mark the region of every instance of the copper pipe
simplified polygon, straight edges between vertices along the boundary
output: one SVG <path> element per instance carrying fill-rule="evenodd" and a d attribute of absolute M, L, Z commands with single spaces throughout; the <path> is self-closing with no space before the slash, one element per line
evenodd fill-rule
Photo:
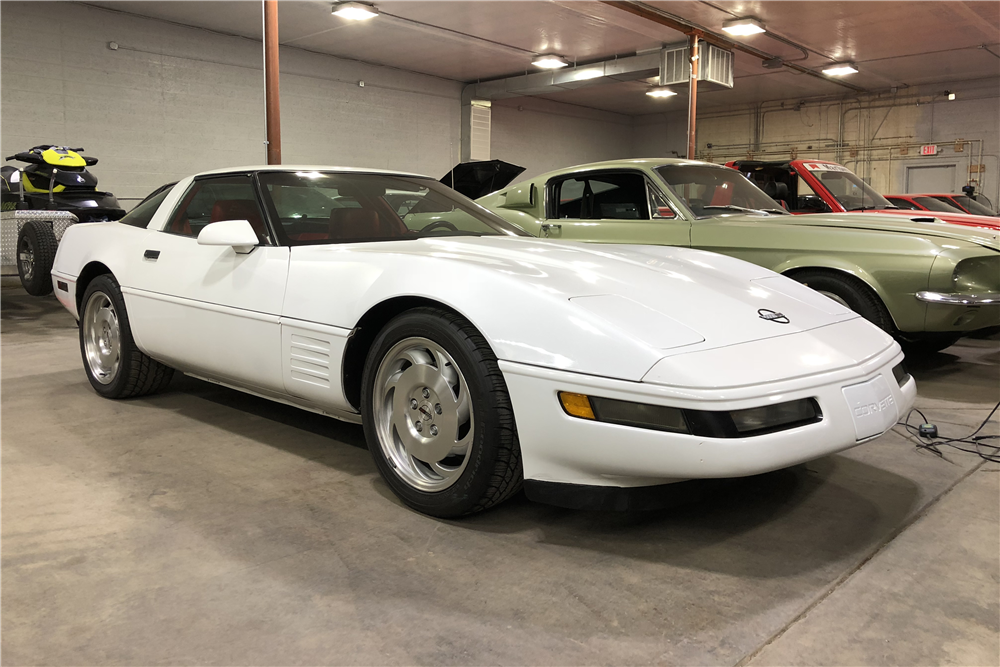
<path fill-rule="evenodd" d="M 281 165 L 281 157 L 279 66 L 278 15 L 278 0 L 263 0 L 264 24 L 265 111 L 266 136 L 267 148 L 267 165 Z"/>
<path fill-rule="evenodd" d="M 689 36 L 690 77 L 688 107 L 687 146 L 687 158 L 691 160 L 696 159 L 696 126 L 697 104 L 697 89 L 699 78 L 699 38 L 702 34 L 694 30 Z"/>

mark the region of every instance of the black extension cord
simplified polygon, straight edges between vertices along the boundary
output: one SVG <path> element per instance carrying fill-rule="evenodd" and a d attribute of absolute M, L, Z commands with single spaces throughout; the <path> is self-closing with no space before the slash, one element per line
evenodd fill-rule
<path fill-rule="evenodd" d="M 917 449 L 928 450 L 943 459 L 944 455 L 939 448 L 944 446 L 953 448 L 964 452 L 976 454 L 987 461 L 1000 463 L 1000 445 L 987 444 L 983 441 L 994 440 L 1000 440 L 1000 435 L 978 435 L 1000 407 L 999 401 L 975 431 L 968 436 L 957 438 L 947 438 L 939 436 L 937 427 L 929 421 L 922 411 L 915 408 L 911 409 L 905 420 L 896 424 L 902 426 L 912 435 L 916 436 L 918 440 L 916 445 Z M 910 419 L 915 412 L 920 415 L 924 423 L 917 427 L 909 423 Z M 961 446 L 961 444 L 971 445 L 973 449 Z"/>

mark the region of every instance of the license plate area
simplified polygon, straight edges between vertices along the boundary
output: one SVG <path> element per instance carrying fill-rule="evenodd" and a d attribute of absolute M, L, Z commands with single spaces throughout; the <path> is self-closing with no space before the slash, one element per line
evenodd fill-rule
<path fill-rule="evenodd" d="M 899 420 L 898 409 L 889 386 L 883 376 L 879 375 L 871 380 L 842 388 L 845 399 L 851 411 L 858 441 L 864 440 L 882 434 L 894 425 Z"/>

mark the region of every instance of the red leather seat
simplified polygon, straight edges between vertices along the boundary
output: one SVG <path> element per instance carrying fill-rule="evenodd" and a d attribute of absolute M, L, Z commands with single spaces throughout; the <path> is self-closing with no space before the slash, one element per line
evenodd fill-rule
<path fill-rule="evenodd" d="M 169 232 L 186 236 L 193 236 L 193 231 L 190 225 L 189 219 L 186 215 L 180 214 L 172 221 L 168 230 Z"/>
<path fill-rule="evenodd" d="M 258 206 L 253 200 L 240 199 L 242 200 L 217 200 L 213 206 L 210 223 L 228 220 L 247 220 L 257 235 L 261 243 L 268 243 L 268 234 Z"/>
<path fill-rule="evenodd" d="M 360 208 L 341 208 L 332 210 L 330 216 L 330 238 L 338 240 L 356 240 L 380 238 L 396 235 L 391 233 L 387 234 L 383 233 L 380 218 L 375 210 Z"/>

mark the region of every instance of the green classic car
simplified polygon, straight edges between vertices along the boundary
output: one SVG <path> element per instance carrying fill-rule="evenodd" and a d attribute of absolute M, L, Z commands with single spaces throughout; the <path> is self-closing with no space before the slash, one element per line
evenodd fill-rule
<path fill-rule="evenodd" d="M 929 217 L 876 214 L 839 214 L 791 215 L 737 171 L 720 165 L 677 159 L 633 159 L 588 164 L 551 172 L 503 189 L 476 201 L 529 232 L 539 237 L 607 243 L 687 246 L 731 255 L 794 278 L 849 307 L 897 337 L 908 351 L 924 353 L 943 349 L 967 333 L 1000 325 L 1000 246 L 995 229 L 951 225 Z"/>

